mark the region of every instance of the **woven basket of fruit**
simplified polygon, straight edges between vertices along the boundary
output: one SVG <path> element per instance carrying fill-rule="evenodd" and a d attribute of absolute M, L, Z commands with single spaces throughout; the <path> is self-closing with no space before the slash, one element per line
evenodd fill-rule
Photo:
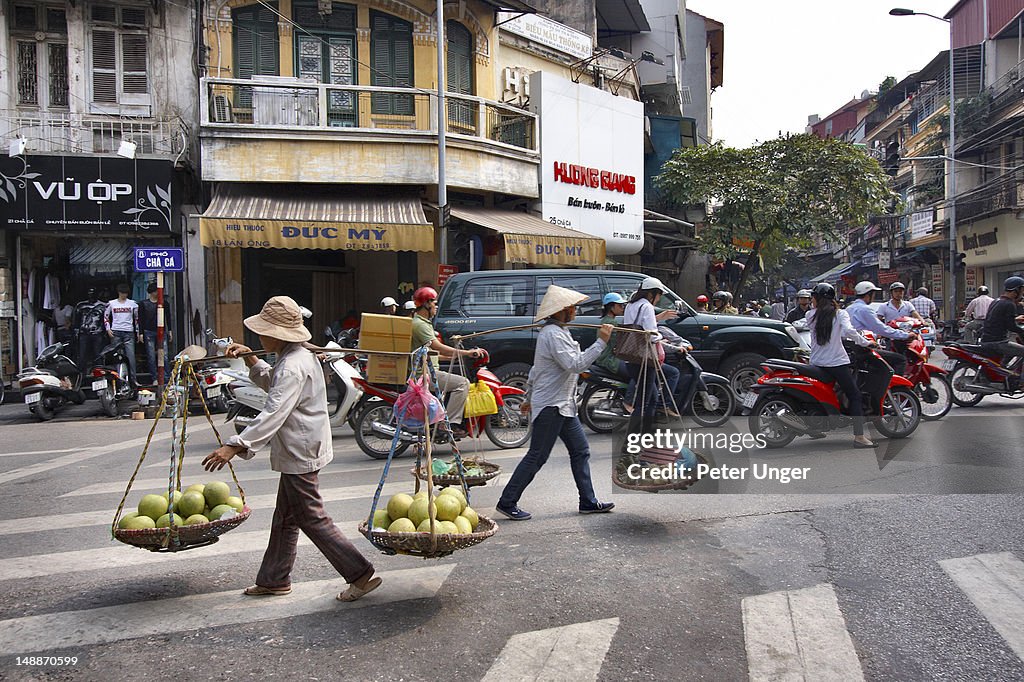
<path fill-rule="evenodd" d="M 481 459 L 465 459 L 463 463 L 465 474 L 465 481 L 467 486 L 481 486 L 497 476 L 501 470 L 500 466 Z M 433 466 L 440 470 L 439 464 L 447 467 L 446 471 L 439 473 L 436 469 L 433 474 L 433 484 L 443 486 L 460 486 L 463 479 L 459 476 L 457 463 L 438 460 L 433 460 Z M 427 471 L 418 465 L 411 469 L 411 473 L 416 477 L 424 481 L 428 480 Z"/>
<path fill-rule="evenodd" d="M 646 492 L 655 492 L 685 490 L 698 481 L 697 465 L 701 463 L 706 464 L 708 460 L 703 456 L 689 451 L 685 454 L 669 450 L 648 449 L 635 454 L 622 454 L 616 460 L 612 470 L 612 481 L 614 485 L 623 489 Z"/>
<path fill-rule="evenodd" d="M 248 506 L 231 516 L 210 522 L 170 527 L 135 529 L 116 529 L 113 534 L 117 540 L 127 544 L 155 551 L 179 551 L 207 545 L 217 541 L 221 535 L 243 523 L 250 516 L 251 510 Z"/>
<path fill-rule="evenodd" d="M 451 554 L 457 550 L 464 549 L 480 543 L 495 534 L 498 527 L 494 521 L 485 517 L 479 517 L 478 525 L 472 532 L 467 534 L 447 532 L 441 532 L 438 527 L 449 522 L 435 522 L 435 532 L 433 536 L 428 530 L 424 532 L 394 532 L 380 528 L 369 530 L 365 521 L 359 525 L 359 531 L 372 543 L 387 554 L 400 554 L 430 558 L 440 558 Z"/>

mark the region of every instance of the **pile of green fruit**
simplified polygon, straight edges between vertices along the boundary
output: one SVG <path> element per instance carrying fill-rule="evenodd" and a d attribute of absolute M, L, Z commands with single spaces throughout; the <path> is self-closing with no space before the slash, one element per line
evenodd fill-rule
<path fill-rule="evenodd" d="M 173 506 L 166 491 L 160 494 L 146 494 L 140 501 L 136 511 L 125 514 L 118 523 L 118 528 L 131 530 L 170 527 L 172 519 L 175 526 L 204 524 L 212 521 L 229 518 L 241 512 L 244 506 L 242 498 L 231 495 L 231 489 L 227 483 L 217 481 L 205 484 L 195 484 L 188 487 L 185 491 L 175 490 L 172 497 Z"/>
<path fill-rule="evenodd" d="M 445 475 L 458 476 L 459 474 L 458 464 L 453 460 L 447 462 L 439 459 L 433 459 L 431 468 L 433 476 L 441 476 Z M 463 461 L 465 472 L 464 476 L 468 478 L 480 477 L 486 474 L 482 469 L 470 462 Z"/>
<path fill-rule="evenodd" d="M 373 531 L 402 532 L 411 533 L 415 532 L 430 533 L 430 502 L 427 491 L 422 491 L 411 496 L 404 493 L 398 493 L 389 499 L 386 510 L 381 509 L 374 512 Z M 435 519 L 435 533 L 460 535 L 473 533 L 479 522 L 479 515 L 469 506 L 461 489 L 456 487 L 445 487 L 434 499 L 433 504 Z"/>

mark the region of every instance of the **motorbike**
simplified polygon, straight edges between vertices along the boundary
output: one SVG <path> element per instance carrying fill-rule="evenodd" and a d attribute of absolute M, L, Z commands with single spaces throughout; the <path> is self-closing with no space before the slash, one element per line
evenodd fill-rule
<path fill-rule="evenodd" d="M 677 354 L 681 359 L 674 364 L 682 370 L 674 399 L 676 406 L 685 414 L 690 415 L 698 425 L 708 427 L 721 426 L 732 416 L 736 407 L 736 399 L 728 379 L 719 375 L 703 371 L 700 365 L 689 353 Z M 624 427 L 630 419 L 622 404 L 630 378 L 594 365 L 580 376 L 585 387 L 580 400 L 579 416 L 582 422 L 595 433 L 610 433 Z"/>
<path fill-rule="evenodd" d="M 463 423 L 470 437 L 478 438 L 484 432 L 494 445 L 503 449 L 520 447 L 529 440 L 531 429 L 529 417 L 520 411 L 526 397 L 523 389 L 503 384 L 486 366 L 490 357 L 485 350 L 482 356 L 475 359 L 468 372 L 471 383 L 482 381 L 488 386 L 494 395 L 498 409 L 496 414 L 466 418 Z M 374 399 L 367 403 L 358 417 L 355 433 L 357 443 L 364 453 L 375 459 L 387 459 L 398 427 L 393 407 L 401 392 L 391 387 L 373 384 L 361 378 L 355 381 L 366 394 Z M 394 455 L 399 456 L 422 439 L 422 434 L 402 428 Z M 450 442 L 450 433 L 438 429 L 433 429 L 432 442 L 439 444 Z"/>
<path fill-rule="evenodd" d="M 891 367 L 873 350 L 854 348 L 853 352 L 857 384 L 862 389 L 861 396 L 845 396 L 828 374 L 813 365 L 770 359 L 761 364 L 765 373 L 744 397 L 744 406 L 750 408 L 749 431 L 763 436 L 768 448 L 782 448 L 800 435 L 818 434 L 852 425 L 849 407 L 851 399 L 862 400 L 869 409 L 865 409 L 865 416 L 878 415 L 874 426 L 886 437 L 896 439 L 909 437 L 921 422 L 921 405 L 910 379 L 894 374 Z M 868 372 L 863 365 L 869 359 L 888 367 L 888 387 L 878 405 L 870 406 L 870 399 L 863 389 Z"/>
<path fill-rule="evenodd" d="M 234 342 L 230 336 L 222 338 L 212 338 L 211 345 L 217 349 L 217 355 L 222 357 L 204 363 L 196 372 L 206 404 L 211 413 L 219 413 L 228 411 L 228 403 L 231 399 L 229 386 L 235 377 L 226 370 L 232 370 L 234 374 L 241 373 L 248 377 L 243 359 L 237 358 L 229 358 L 223 355 L 226 348 Z M 214 336 L 215 331 L 209 328 L 206 332 L 208 337 Z"/>
<path fill-rule="evenodd" d="M 1021 381 L 1022 370 L 1024 363 L 1019 362 L 1009 367 L 1002 365 L 1002 354 L 985 344 L 950 343 L 942 349 L 947 358 L 943 368 L 950 372 L 953 402 L 962 407 L 971 407 L 977 405 L 986 395 L 998 395 L 1009 398 L 1018 399 L 1024 396 L 1024 388 Z"/>
<path fill-rule="evenodd" d="M 53 418 L 56 411 L 69 402 L 80 405 L 86 400 L 82 385 L 82 373 L 78 366 L 65 353 L 70 344 L 60 342 L 45 347 L 37 358 L 35 365 L 26 368 L 15 377 L 28 410 L 43 422 Z"/>
<path fill-rule="evenodd" d="M 120 339 L 114 341 L 100 351 L 96 363 L 91 369 L 90 374 L 92 378 L 91 389 L 99 399 L 103 413 L 111 417 L 116 417 L 120 415 L 120 403 L 132 397 L 133 391 L 129 379 L 129 368 L 125 348 L 126 340 Z"/>
<path fill-rule="evenodd" d="M 915 318 L 902 317 L 888 323 L 890 327 L 918 334 L 918 338 L 910 342 L 889 340 L 889 349 L 903 354 L 906 360 L 906 369 L 904 376 L 913 384 L 921 402 L 923 420 L 932 421 L 940 419 L 948 413 L 953 403 L 953 390 L 949 379 L 947 370 L 929 362 L 930 348 L 924 335 L 929 330 L 925 324 Z"/>

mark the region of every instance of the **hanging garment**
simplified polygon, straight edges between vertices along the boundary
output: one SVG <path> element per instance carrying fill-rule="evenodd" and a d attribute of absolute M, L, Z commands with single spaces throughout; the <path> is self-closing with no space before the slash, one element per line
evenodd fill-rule
<path fill-rule="evenodd" d="M 52 310 L 60 306 L 60 279 L 55 275 L 51 274 L 47 274 L 44 279 L 43 304 L 43 309 Z"/>
<path fill-rule="evenodd" d="M 23 346 L 24 358 L 26 365 L 33 365 L 36 358 L 35 327 L 36 319 L 34 310 L 30 300 L 25 297 L 22 302 L 22 323 L 21 327 Z"/>

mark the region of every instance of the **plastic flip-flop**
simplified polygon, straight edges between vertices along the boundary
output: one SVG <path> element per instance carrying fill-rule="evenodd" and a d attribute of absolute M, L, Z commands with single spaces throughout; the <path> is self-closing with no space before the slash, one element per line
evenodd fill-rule
<path fill-rule="evenodd" d="M 249 596 L 281 596 L 290 594 L 292 590 L 291 587 L 277 588 L 272 588 L 256 585 L 252 585 L 244 590 L 242 594 Z"/>
<path fill-rule="evenodd" d="M 376 577 L 368 581 L 365 588 L 358 588 L 355 584 L 351 584 L 346 590 L 338 595 L 337 600 L 344 602 L 351 602 L 361 598 L 378 587 L 382 582 L 382 578 Z"/>

